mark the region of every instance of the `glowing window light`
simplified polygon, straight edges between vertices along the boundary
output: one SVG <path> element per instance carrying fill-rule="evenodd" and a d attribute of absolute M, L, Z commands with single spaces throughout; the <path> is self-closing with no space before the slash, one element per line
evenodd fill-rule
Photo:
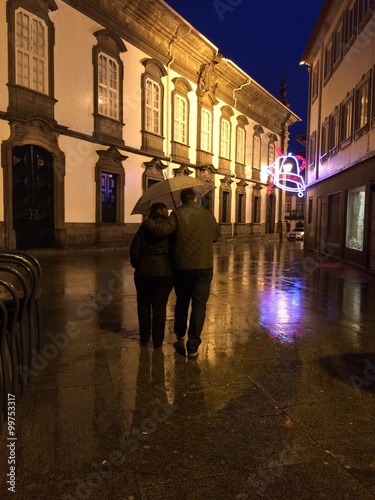
<path fill-rule="evenodd" d="M 279 156 L 272 165 L 267 166 L 267 174 L 273 176 L 273 181 L 267 185 L 268 194 L 274 186 L 287 191 L 297 193 L 299 197 L 303 197 L 305 189 L 305 185 L 304 180 L 300 174 L 304 169 L 306 165 L 306 161 L 302 156 L 289 154 L 285 155 L 278 149 Z M 302 165 L 298 165 L 300 161 Z"/>

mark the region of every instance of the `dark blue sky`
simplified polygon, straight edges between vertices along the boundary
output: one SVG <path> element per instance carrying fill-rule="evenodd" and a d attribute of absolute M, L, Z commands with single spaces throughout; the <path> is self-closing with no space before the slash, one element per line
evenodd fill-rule
<path fill-rule="evenodd" d="M 301 152 L 301 147 L 293 138 L 306 132 L 308 80 L 308 68 L 299 64 L 313 28 L 325 0 L 309 0 L 305 2 L 298 0 L 274 0 L 270 1 L 258 0 L 165 0 L 169 5 L 215 45 L 223 56 L 231 60 L 275 97 L 279 98 L 281 79 L 284 74 L 287 84 L 287 98 L 290 104 L 290 109 L 302 119 L 302 123 L 295 124 L 290 129 L 291 138 L 289 152 Z"/>

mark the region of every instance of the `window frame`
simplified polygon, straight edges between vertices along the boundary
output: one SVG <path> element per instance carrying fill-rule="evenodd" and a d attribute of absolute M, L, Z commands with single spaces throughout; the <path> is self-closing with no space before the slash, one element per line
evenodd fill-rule
<path fill-rule="evenodd" d="M 230 160 L 231 156 L 231 123 L 229 118 L 222 116 L 220 120 L 220 149 L 219 156 L 224 159 Z"/>
<path fill-rule="evenodd" d="M 246 163 L 245 155 L 246 153 L 246 132 L 244 127 L 238 124 L 236 128 L 236 163 L 243 165 L 247 164 Z"/>
<path fill-rule="evenodd" d="M 98 114 L 114 120 L 119 120 L 120 116 L 120 83 L 119 79 L 120 75 L 120 66 L 117 60 L 103 51 L 100 51 L 98 55 Z M 110 67 L 111 62 L 115 67 L 116 85 L 115 89 L 110 83 L 113 78 L 110 77 Z M 102 94 L 101 90 L 106 91 L 108 95 L 106 96 L 107 104 L 102 103 L 100 102 Z M 101 72 L 101 68 L 104 68 L 100 61 L 104 59 L 107 62 L 106 75 Z M 110 105 L 111 101 L 115 101 L 115 106 Z M 106 76 L 106 80 L 103 84 L 102 80 Z M 106 113 L 104 108 L 109 108 Z M 114 95 L 115 99 L 112 98 Z"/>
<path fill-rule="evenodd" d="M 188 101 L 187 97 L 178 92 L 176 92 L 173 97 L 173 140 L 181 144 L 186 145 L 188 144 Z M 183 104 L 183 108 L 182 119 L 179 112 L 180 108 L 178 101 Z"/>
<path fill-rule="evenodd" d="M 357 139 L 367 132 L 368 132 L 370 119 L 371 97 L 370 87 L 371 81 L 371 69 L 361 80 L 356 87 L 355 94 L 354 119 L 354 139 Z"/>
<path fill-rule="evenodd" d="M 365 221 L 366 199 L 366 185 L 362 185 L 347 190 L 346 227 L 345 248 L 356 251 L 363 251 L 365 242 Z M 359 193 L 359 200 L 354 199 L 357 193 Z"/>
<path fill-rule="evenodd" d="M 321 132 L 320 156 L 320 161 L 322 162 L 328 159 L 329 153 L 329 142 L 330 138 L 329 127 L 330 123 L 329 118 L 328 116 L 322 123 Z"/>
<path fill-rule="evenodd" d="M 48 96 L 49 69 L 48 58 L 48 27 L 44 19 L 27 10 L 20 5 L 15 11 L 15 84 Z M 28 47 L 24 48 L 18 43 L 19 35 L 19 27 L 18 16 L 28 17 L 28 37 L 24 37 L 28 43 Z M 42 46 L 43 50 L 43 54 L 39 54 L 33 49 L 35 45 L 33 35 L 35 31 L 32 26 L 35 22 L 43 27 L 43 41 Z M 19 60 L 22 54 L 30 60 L 27 65 L 21 65 L 28 69 L 28 85 L 24 81 L 25 77 L 22 71 L 22 84 L 19 80 Z M 36 86 L 32 84 L 36 80 L 31 76 L 35 74 L 34 65 L 32 61 L 36 62 L 37 68 L 41 62 L 43 66 L 43 71 L 36 70 L 38 75 L 42 73 L 42 82 L 43 89 L 39 89 L 39 79 L 38 77 Z M 39 39 L 39 31 L 37 31 L 37 39 Z M 23 22 L 20 27 L 24 27 Z"/>
<path fill-rule="evenodd" d="M 333 63 L 332 65 L 333 49 L 333 41 L 332 37 L 331 37 L 324 49 L 324 83 L 325 85 L 330 78 L 331 78 L 332 74 L 332 69 Z"/>
<path fill-rule="evenodd" d="M 354 114 L 354 91 L 351 91 L 344 100 L 341 105 L 340 133 L 341 148 L 343 148 L 352 142 L 353 138 L 353 132 L 354 124 L 353 120 Z M 349 116 L 349 122 L 347 121 Z M 349 110 L 349 113 L 346 111 Z"/>
<path fill-rule="evenodd" d="M 212 125 L 213 115 L 212 110 L 205 106 L 202 106 L 200 116 L 200 149 L 205 152 L 212 153 Z"/>
<path fill-rule="evenodd" d="M 348 7 L 345 14 L 345 32 L 344 49 L 347 51 L 355 40 L 357 28 L 358 16 L 358 7 L 357 0 L 353 0 L 353 1 Z"/>
<path fill-rule="evenodd" d="M 120 146 L 124 146 L 123 133 L 123 93 L 124 65 L 121 56 L 127 49 L 121 38 L 107 29 L 102 29 L 94 32 L 97 42 L 92 48 L 93 60 L 93 83 L 94 123 L 94 137 L 99 141 L 110 141 Z M 100 58 L 101 56 L 116 63 L 117 67 L 117 83 L 118 87 L 116 97 L 116 104 L 117 112 L 115 117 L 111 116 L 109 112 L 104 114 L 100 106 Z"/>
<path fill-rule="evenodd" d="M 311 105 L 315 102 L 318 97 L 319 93 L 319 86 L 320 66 L 320 61 L 317 61 L 313 66 L 312 72 L 311 83 Z"/>
<path fill-rule="evenodd" d="M 330 122 L 329 129 L 330 138 L 329 151 L 330 155 L 334 155 L 339 150 L 340 142 L 340 107 L 338 106 L 332 114 L 330 118 Z"/>
<path fill-rule="evenodd" d="M 311 133 L 309 140 L 308 158 L 309 164 L 309 169 L 312 170 L 315 168 L 316 157 L 317 137 L 317 132 L 315 131 Z"/>
<path fill-rule="evenodd" d="M 141 149 L 155 155 L 164 156 L 164 135 L 164 86 L 162 82 L 162 78 L 167 75 L 165 67 L 155 58 L 142 60 L 145 70 L 141 76 L 142 102 L 142 142 Z M 149 126 L 148 121 L 149 113 L 153 114 L 155 101 L 153 101 L 151 106 L 147 104 L 148 95 L 147 82 L 149 82 L 159 90 L 159 97 L 157 110 L 158 114 L 157 120 L 158 126 L 158 130 Z M 155 123 L 152 116 L 151 122 Z"/>

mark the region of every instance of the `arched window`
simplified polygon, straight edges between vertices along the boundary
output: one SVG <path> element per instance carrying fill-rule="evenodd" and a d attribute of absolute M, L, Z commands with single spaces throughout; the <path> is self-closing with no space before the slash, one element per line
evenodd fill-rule
<path fill-rule="evenodd" d="M 246 152 L 246 130 L 245 128 L 248 123 L 248 119 L 243 115 L 237 116 L 236 139 L 236 154 L 235 158 L 236 164 L 236 175 L 241 177 L 245 177 Z"/>
<path fill-rule="evenodd" d="M 94 85 L 94 134 L 97 139 L 102 140 L 114 140 L 120 144 L 123 143 L 123 78 L 124 70 L 121 58 L 121 54 L 127 50 L 121 39 L 107 30 L 103 29 L 94 33 L 97 39 L 97 44 L 93 49 Z"/>
<path fill-rule="evenodd" d="M 189 162 L 189 157 L 188 153 L 189 149 L 189 125 L 190 103 L 188 98 L 188 94 L 192 89 L 189 82 L 182 78 L 175 78 L 173 81 L 175 87 L 172 93 L 172 156 L 175 160 L 183 162 Z"/>
<path fill-rule="evenodd" d="M 162 77 L 166 75 L 165 67 L 155 59 L 142 60 L 145 70 L 142 76 L 142 149 L 148 152 L 159 155 L 164 155 L 163 148 L 163 115 L 164 87 L 162 83 Z"/>
<path fill-rule="evenodd" d="M 254 128 L 253 140 L 253 144 L 252 167 L 252 176 L 254 180 L 260 180 L 261 157 L 261 135 L 263 132 L 262 126 L 256 125 Z"/>

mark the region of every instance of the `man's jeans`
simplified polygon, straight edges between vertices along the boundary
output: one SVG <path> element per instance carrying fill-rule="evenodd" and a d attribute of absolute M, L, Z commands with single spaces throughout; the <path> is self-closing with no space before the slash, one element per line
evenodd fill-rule
<path fill-rule="evenodd" d="M 206 307 L 210 292 L 210 288 L 213 275 L 213 268 L 209 269 L 174 271 L 174 285 L 176 296 L 175 315 L 174 330 L 178 338 L 182 337 L 186 334 L 189 305 L 191 301 L 191 312 L 189 320 L 188 337 L 187 348 L 188 352 L 195 352 L 198 348 L 201 342 L 200 338 L 205 319 Z"/>

